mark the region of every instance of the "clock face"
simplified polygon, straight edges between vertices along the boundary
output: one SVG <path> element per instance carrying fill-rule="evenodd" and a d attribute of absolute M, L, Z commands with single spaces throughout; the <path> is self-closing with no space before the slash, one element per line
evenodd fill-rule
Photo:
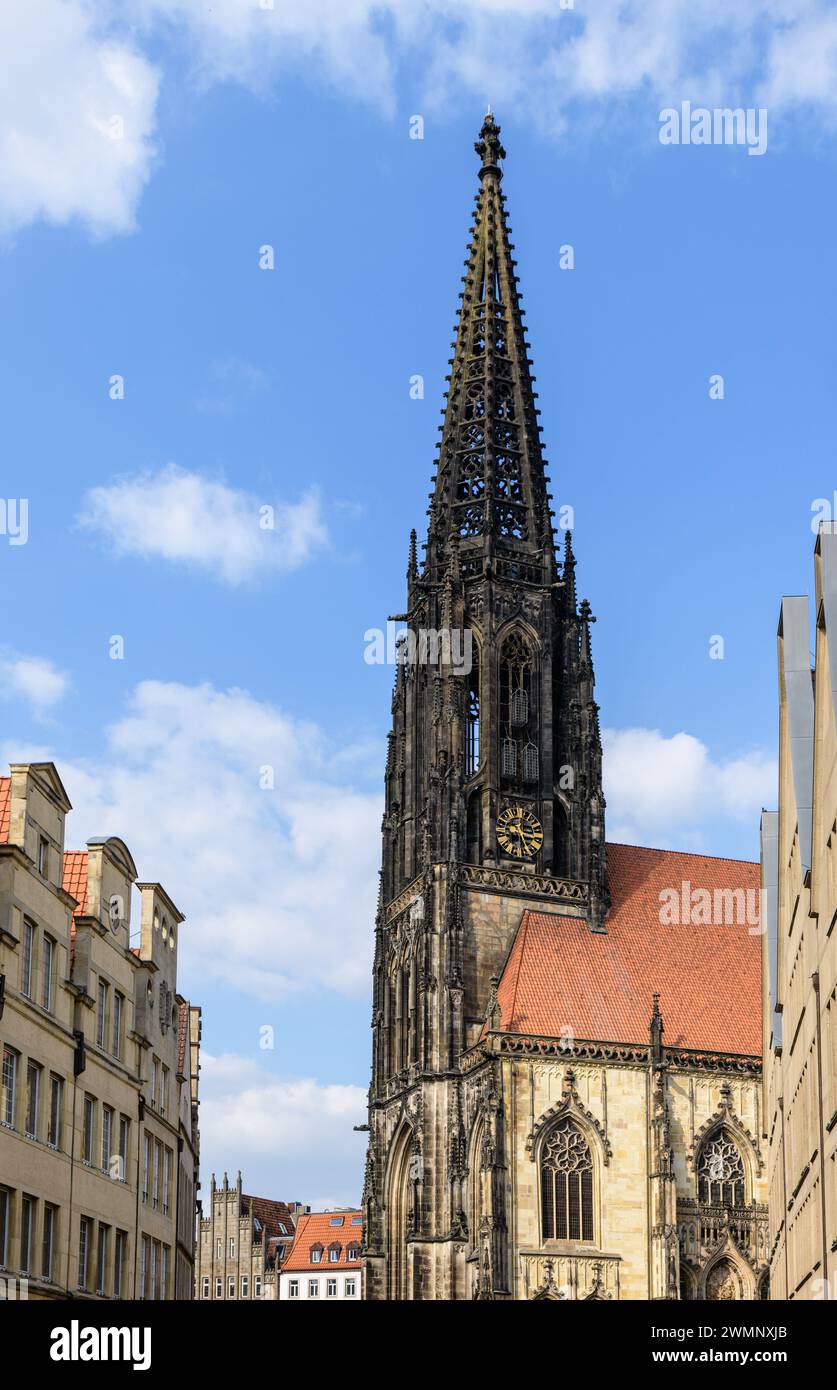
<path fill-rule="evenodd" d="M 540 823 L 529 809 L 521 806 L 508 806 L 498 816 L 497 837 L 499 845 L 506 854 L 516 858 L 532 858 L 541 847 L 543 842 L 543 832 Z"/>

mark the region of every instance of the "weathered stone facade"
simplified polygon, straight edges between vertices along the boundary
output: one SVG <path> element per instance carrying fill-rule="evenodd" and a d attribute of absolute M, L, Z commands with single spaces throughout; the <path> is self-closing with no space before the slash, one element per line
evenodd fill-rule
<path fill-rule="evenodd" d="M 577 601 L 574 556 L 568 531 L 559 565 L 501 178 L 499 128 L 489 114 L 479 135 L 480 179 L 423 566 L 412 534 L 408 563 L 405 655 L 397 670 L 386 772 L 381 889 L 375 936 L 372 1075 L 365 1185 L 365 1295 L 368 1299 L 753 1297 L 762 1291 L 767 1245 L 759 1108 L 758 941 L 744 947 L 748 1015 L 757 1015 L 738 1054 L 722 1037 L 691 1038 L 677 964 L 666 966 L 678 1047 L 664 1049 L 654 965 L 631 983 L 628 1023 L 602 1001 L 601 1032 L 582 1032 L 574 1011 L 545 1034 L 512 1019 L 507 962 L 530 913 L 555 921 L 552 973 L 573 929 L 598 942 L 607 941 L 613 892 L 605 843 L 598 706 L 595 701 L 589 604 Z M 415 657 L 426 633 L 471 633 L 474 659 L 467 669 L 443 649 L 435 663 Z M 729 864 L 724 890 L 742 892 L 755 870 Z M 656 899 L 637 923 L 637 932 L 661 931 Z M 709 966 L 700 978 L 730 989 L 730 981 Z M 633 887 L 621 882 L 621 911 L 631 913 Z M 723 955 L 725 938 L 705 936 L 701 943 Z"/>
<path fill-rule="evenodd" d="M 198 1165 L 198 1091 L 200 1012 L 177 992 L 177 944 L 182 917 L 159 884 L 140 884 L 142 922 L 138 947 L 131 947 L 131 896 L 138 873 L 128 848 L 119 838 L 91 839 L 83 851 L 64 852 L 65 818 L 71 806 L 53 763 L 12 765 L 10 778 L 0 778 L 0 1048 L 4 1064 L 0 1084 L 0 1276 L 29 1297 L 191 1298 L 193 1283 L 193 1234 Z"/>
<path fill-rule="evenodd" d="M 837 1298 L 837 930 L 837 668 L 837 537 L 832 524 L 821 526 L 815 549 L 815 657 L 811 670 L 808 598 L 784 598 L 779 625 L 779 810 L 762 816 L 762 881 L 767 929 L 764 938 L 764 1101 L 769 1142 L 772 1297 L 783 1299 Z"/>
<path fill-rule="evenodd" d="M 231 1186 L 225 1173 L 222 1185 L 217 1185 L 213 1174 L 210 1187 L 208 1213 L 199 1217 L 195 1274 L 195 1297 L 204 1301 L 279 1299 L 279 1272 L 285 1254 L 293 1243 L 297 1220 L 306 1209 L 296 1202 L 290 1204 L 251 1196 L 243 1192 L 241 1174 L 237 1174 L 236 1183 Z"/>

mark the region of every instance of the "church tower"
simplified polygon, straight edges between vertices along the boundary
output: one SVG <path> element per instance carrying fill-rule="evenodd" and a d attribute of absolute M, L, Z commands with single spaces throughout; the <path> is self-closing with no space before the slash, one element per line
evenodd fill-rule
<path fill-rule="evenodd" d="M 469 1054 L 497 1010 L 497 984 L 524 911 L 544 911 L 581 919 L 590 933 L 604 933 L 609 897 L 605 850 L 599 719 L 594 694 L 590 606 L 576 597 L 575 563 L 569 530 L 557 555 L 540 426 L 502 183 L 500 127 L 489 113 L 475 145 L 481 167 L 422 563 L 413 531 L 409 548 L 404 640 L 395 680 L 386 769 L 381 884 L 374 959 L 373 1056 L 364 1201 L 367 1298 L 378 1299 L 471 1297 L 472 1275 L 464 1266 L 479 1245 L 481 1274 L 500 1294 L 510 1281 L 502 1124 L 502 1095 L 484 1095 L 479 1155 L 469 1154 L 463 1086 Z M 467 1175 L 479 1167 L 484 1190 L 475 1215 Z"/>

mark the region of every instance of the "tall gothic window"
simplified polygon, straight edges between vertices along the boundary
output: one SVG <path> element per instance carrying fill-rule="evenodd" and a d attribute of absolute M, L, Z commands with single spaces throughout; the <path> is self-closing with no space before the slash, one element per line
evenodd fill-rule
<path fill-rule="evenodd" d="M 740 1206 L 745 1204 L 744 1166 L 740 1152 L 727 1130 L 722 1129 L 711 1136 L 702 1146 L 697 1168 L 699 1200 L 713 1205 Z"/>
<path fill-rule="evenodd" d="M 480 688 L 479 651 L 476 643 L 472 641 L 472 663 L 469 675 L 466 696 L 467 700 L 466 721 L 466 775 L 471 776 L 478 770 L 480 758 Z"/>
<path fill-rule="evenodd" d="M 528 734 L 534 722 L 533 697 L 533 660 L 528 646 L 519 634 L 514 633 L 507 640 L 502 648 L 500 671 L 501 771 L 503 777 L 511 780 L 538 781 L 538 750 Z"/>
<path fill-rule="evenodd" d="M 566 1117 L 551 1130 L 543 1146 L 540 1162 L 543 1238 L 576 1241 L 593 1241 L 593 1161 L 589 1146 L 581 1130 Z"/>

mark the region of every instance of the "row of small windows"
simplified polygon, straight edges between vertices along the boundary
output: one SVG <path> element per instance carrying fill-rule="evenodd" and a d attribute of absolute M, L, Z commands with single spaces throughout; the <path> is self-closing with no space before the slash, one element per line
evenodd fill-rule
<path fill-rule="evenodd" d="M 312 1246 L 310 1252 L 310 1263 L 317 1264 L 324 1262 L 323 1258 L 324 1254 L 328 1263 L 340 1263 L 343 1246 L 338 1242 L 334 1242 L 326 1249 L 321 1245 Z M 359 1257 L 359 1246 L 350 1244 L 346 1249 L 346 1261 L 356 1261 Z"/>
<path fill-rule="evenodd" d="M 13 1049 L 7 1046 L 3 1050 L 0 1084 L 0 1124 L 9 1129 L 21 1131 L 26 1137 L 58 1151 L 66 1151 L 69 1127 L 65 1136 L 65 1079 L 52 1071 L 46 1077 L 44 1069 L 34 1058 L 24 1059 Z M 116 1116 L 114 1109 L 106 1105 L 101 1106 L 101 1132 L 97 1130 L 98 1103 L 93 1096 L 84 1095 L 81 1160 L 89 1167 L 98 1166 L 112 1177 L 125 1181 L 131 1120 L 124 1115 Z"/>
<path fill-rule="evenodd" d="M 349 1298 L 357 1297 L 357 1282 L 355 1278 L 347 1277 L 344 1282 L 344 1297 Z M 308 1279 L 307 1284 L 307 1298 L 316 1299 L 320 1297 L 320 1279 Z M 338 1281 L 334 1279 L 328 1279 L 324 1281 L 326 1286 L 325 1293 L 326 1298 L 338 1298 Z M 300 1299 L 300 1281 L 296 1279 L 290 1279 L 288 1285 L 288 1298 L 293 1299 Z"/>
<path fill-rule="evenodd" d="M 20 1130 L 28 1139 L 45 1143 L 55 1151 L 66 1151 L 71 1126 L 65 1124 L 65 1079 L 53 1072 L 44 1080 L 44 1068 L 31 1057 L 25 1061 L 25 1086 L 20 1087 L 21 1056 L 7 1045 L 3 1050 L 0 1084 L 0 1124 L 11 1130 Z M 127 1182 L 130 1145 L 131 1119 L 86 1092 L 82 1098 L 81 1161 L 86 1167 L 98 1169 L 114 1181 Z M 174 1167 L 174 1152 L 145 1131 L 143 1142 L 142 1201 L 169 1215 Z"/>
<path fill-rule="evenodd" d="M 250 1276 L 245 1274 L 240 1276 L 240 1283 L 237 1284 L 236 1275 L 227 1276 L 226 1298 L 233 1301 L 236 1297 L 237 1289 L 240 1289 L 240 1299 L 250 1299 Z M 224 1280 L 222 1276 L 216 1276 L 214 1287 L 214 1298 L 221 1301 L 224 1297 Z M 259 1273 L 253 1276 L 253 1298 L 262 1299 L 262 1277 Z M 210 1299 L 211 1280 L 209 1276 L 203 1276 L 201 1283 L 201 1299 Z"/>
<path fill-rule="evenodd" d="M 63 1214 L 60 1208 L 29 1194 L 0 1186 L 0 1269 L 15 1271 L 25 1278 L 37 1278 L 47 1283 L 57 1284 L 60 1278 L 57 1257 Z M 85 1215 L 80 1215 L 78 1229 L 76 1285 L 80 1291 L 117 1298 L 128 1297 L 128 1233 Z M 163 1251 L 159 1268 L 163 1290 L 167 1287 L 169 1250 L 154 1242 Z M 12 1243 L 14 1207 L 19 1202 L 19 1237 L 13 1250 Z M 138 1297 L 162 1297 L 164 1293 L 143 1293 L 144 1275 L 141 1268 Z M 149 1238 L 144 1236 L 142 1249 L 151 1246 Z"/>

